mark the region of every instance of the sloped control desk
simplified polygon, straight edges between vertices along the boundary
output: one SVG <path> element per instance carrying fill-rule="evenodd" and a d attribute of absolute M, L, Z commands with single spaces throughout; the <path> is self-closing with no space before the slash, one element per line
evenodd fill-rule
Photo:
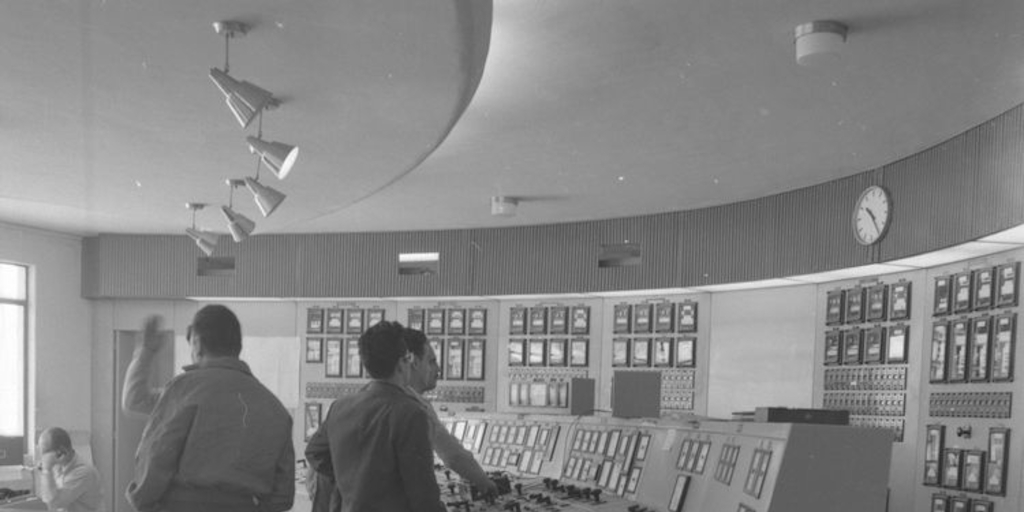
<path fill-rule="evenodd" d="M 519 510 L 556 510 L 568 507 L 579 510 L 646 512 L 885 512 L 893 433 L 885 430 L 814 424 L 737 422 L 697 419 L 626 420 L 617 418 L 463 413 L 441 419 L 488 470 L 509 479 L 512 497 L 522 502 Z M 454 510 L 487 510 L 489 506 L 460 497 Z M 443 493 L 455 494 L 452 483 L 439 480 Z"/>

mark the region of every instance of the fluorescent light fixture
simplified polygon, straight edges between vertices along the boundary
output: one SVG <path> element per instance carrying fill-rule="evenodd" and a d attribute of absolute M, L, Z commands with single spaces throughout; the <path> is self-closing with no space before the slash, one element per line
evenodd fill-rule
<path fill-rule="evenodd" d="M 426 252 L 422 253 L 399 253 L 399 263 L 426 262 L 435 262 L 439 261 L 439 252 Z"/>
<path fill-rule="evenodd" d="M 245 183 L 247 187 L 253 195 L 256 203 L 263 217 L 268 217 L 283 201 L 286 197 L 286 195 L 277 190 L 265 185 L 250 177 L 245 177 Z"/>
<path fill-rule="evenodd" d="M 246 140 L 249 143 L 251 152 L 259 155 L 262 163 L 266 165 L 275 176 L 281 180 L 285 179 L 290 172 L 297 158 L 298 152 L 298 147 L 275 141 L 268 142 L 256 137 L 248 136 Z"/>
<path fill-rule="evenodd" d="M 423 253 L 400 253 L 398 264 L 398 275 L 406 275 L 427 276 L 439 274 L 439 262 L 440 256 L 438 252 L 427 252 Z"/>

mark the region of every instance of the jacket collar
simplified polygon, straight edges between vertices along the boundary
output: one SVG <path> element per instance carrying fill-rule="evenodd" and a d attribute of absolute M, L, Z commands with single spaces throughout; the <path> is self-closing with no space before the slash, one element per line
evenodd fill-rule
<path fill-rule="evenodd" d="M 192 371 L 198 369 L 225 369 L 239 371 L 252 377 L 252 373 L 248 365 L 240 359 L 232 357 L 219 357 L 205 360 L 199 363 L 187 365 L 183 367 L 183 371 Z"/>

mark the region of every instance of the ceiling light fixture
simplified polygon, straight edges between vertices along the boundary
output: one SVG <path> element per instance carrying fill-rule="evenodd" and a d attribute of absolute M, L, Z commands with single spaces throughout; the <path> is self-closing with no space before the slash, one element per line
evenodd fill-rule
<path fill-rule="evenodd" d="M 506 196 L 491 196 L 491 215 L 508 217 L 515 216 L 517 211 L 517 207 L 519 200 L 515 198 Z"/>
<path fill-rule="evenodd" d="M 233 190 L 238 187 L 245 185 L 245 180 L 229 179 L 227 183 L 230 189 L 229 198 L 229 205 L 220 207 L 228 223 L 228 229 L 232 236 L 234 242 L 242 242 L 247 238 L 255 228 L 255 222 L 243 215 L 236 212 L 233 208 Z"/>
<path fill-rule="evenodd" d="M 283 193 L 271 187 L 264 185 L 259 182 L 260 174 L 260 169 L 263 163 L 267 163 L 266 159 L 261 154 L 256 161 L 256 172 L 254 178 L 246 177 L 244 183 L 252 194 L 257 205 L 263 217 L 268 217 L 280 204 L 287 197 Z M 262 113 L 260 116 L 260 134 L 262 134 Z M 268 165 L 272 171 L 276 168 Z M 292 148 L 293 152 L 297 152 L 298 149 Z M 289 160 L 294 161 L 294 156 Z M 288 169 L 292 166 L 289 162 Z"/>
<path fill-rule="evenodd" d="M 235 21 L 218 21 L 213 24 L 214 29 L 217 34 L 223 34 L 225 38 L 225 62 L 224 69 L 211 68 L 209 76 L 218 88 L 225 96 L 229 108 L 241 126 L 246 129 L 257 114 L 266 109 L 278 106 L 279 102 L 269 91 L 243 80 L 239 81 L 229 76 L 229 43 L 230 39 L 244 35 L 248 32 L 248 25 Z"/>
<path fill-rule="evenodd" d="M 260 159 L 280 181 L 286 178 L 295 162 L 298 154 L 298 148 L 284 143 L 273 141 L 269 142 L 265 141 L 258 137 L 248 136 L 247 139 L 252 153 L 259 155 Z"/>
<path fill-rule="evenodd" d="M 254 196 L 254 199 L 263 217 L 268 217 L 280 204 L 286 197 L 286 195 L 271 187 L 261 184 L 257 179 L 246 177 L 244 180 L 247 187 Z"/>
<path fill-rule="evenodd" d="M 831 60 L 837 57 L 840 49 L 847 38 L 848 28 L 845 24 L 832 20 L 818 20 L 806 23 L 797 26 L 794 33 L 795 38 L 796 58 L 799 65 L 812 65 L 817 62 Z"/>
<path fill-rule="evenodd" d="M 200 203 L 188 202 L 185 206 L 192 210 L 192 224 L 191 228 L 186 228 L 186 232 L 207 257 L 211 256 L 214 251 L 219 239 L 219 235 L 205 231 L 196 229 L 196 212 L 208 206 L 204 203 Z"/>

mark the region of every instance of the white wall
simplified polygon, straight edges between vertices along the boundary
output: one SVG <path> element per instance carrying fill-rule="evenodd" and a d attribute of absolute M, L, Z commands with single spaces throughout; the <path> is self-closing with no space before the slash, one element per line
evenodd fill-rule
<path fill-rule="evenodd" d="M 89 430 L 91 405 L 90 381 L 93 369 L 90 363 L 92 350 L 90 303 L 81 298 L 81 238 L 0 223 L 0 261 L 30 265 L 30 304 L 34 308 L 29 315 L 36 320 L 29 325 L 30 358 L 34 358 L 35 364 L 30 364 L 30 385 L 35 387 L 35 404 L 30 403 L 30 428 L 37 430 L 51 426 L 60 426 L 73 430 Z"/>
<path fill-rule="evenodd" d="M 759 406 L 812 407 L 817 286 L 812 285 L 711 294 L 710 359 L 708 371 L 708 417 L 729 418 L 735 411 L 750 411 Z"/>

